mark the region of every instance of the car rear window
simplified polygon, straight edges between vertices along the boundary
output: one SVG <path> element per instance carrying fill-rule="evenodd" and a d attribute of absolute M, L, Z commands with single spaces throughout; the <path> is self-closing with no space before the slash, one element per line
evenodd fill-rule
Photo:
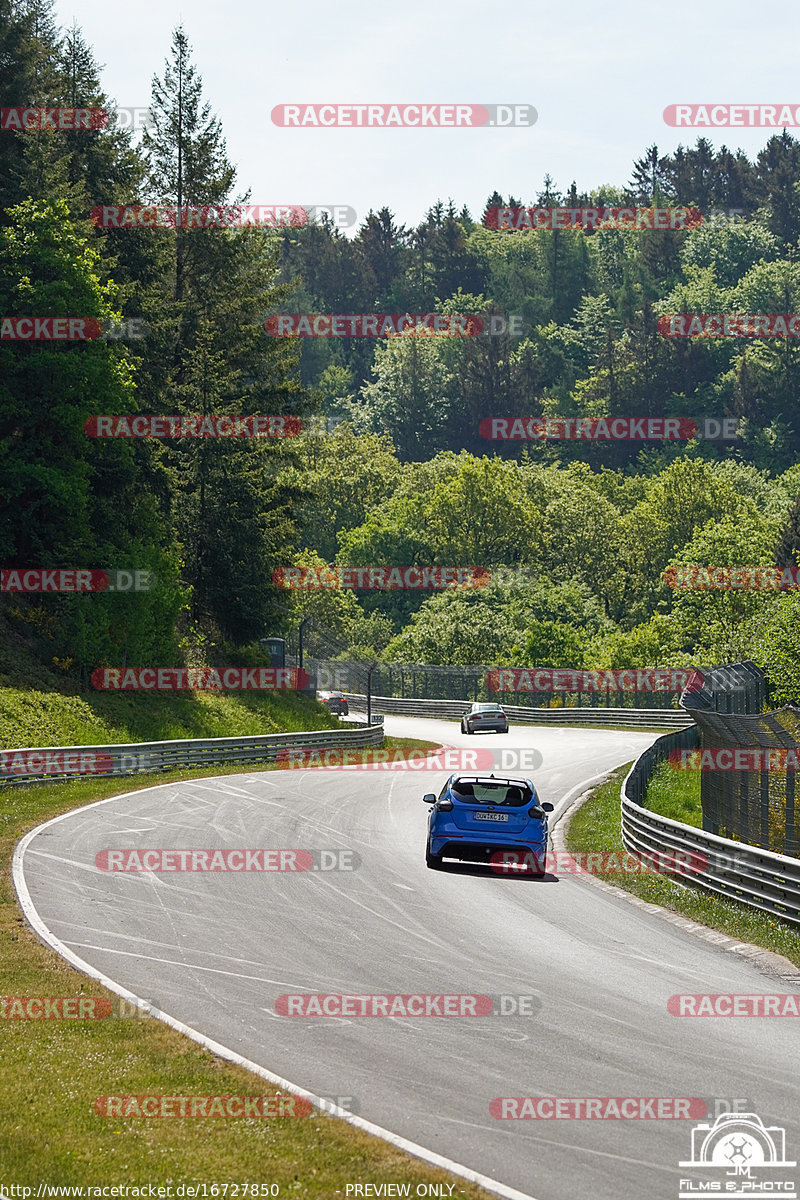
<path fill-rule="evenodd" d="M 452 790 L 455 797 L 467 803 L 501 805 L 512 807 L 522 807 L 532 802 L 533 798 L 530 789 L 523 784 L 511 785 L 500 783 L 495 784 L 482 782 L 459 782 L 452 785 Z"/>

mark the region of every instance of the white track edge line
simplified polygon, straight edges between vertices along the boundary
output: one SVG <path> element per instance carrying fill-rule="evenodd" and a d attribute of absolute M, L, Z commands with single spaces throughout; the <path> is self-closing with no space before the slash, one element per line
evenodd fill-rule
<path fill-rule="evenodd" d="M 244 1057 L 161 1010 L 152 1013 L 149 1004 L 76 955 L 45 925 L 34 905 L 24 878 L 24 854 L 32 839 L 52 825 L 91 808 L 157 788 L 153 787 L 114 796 L 68 811 L 30 830 L 15 847 L 12 862 L 12 881 L 21 907 L 28 923 L 43 941 L 78 970 L 101 983 L 105 987 L 222 1058 L 246 1069 L 288 1092 L 309 1100 L 317 1107 L 323 1108 L 321 1098 Z M 537 1200 L 533 1196 L 510 1187 L 332 1104 L 326 1101 L 323 1110 L 433 1166 L 446 1170 L 508 1200 Z"/>

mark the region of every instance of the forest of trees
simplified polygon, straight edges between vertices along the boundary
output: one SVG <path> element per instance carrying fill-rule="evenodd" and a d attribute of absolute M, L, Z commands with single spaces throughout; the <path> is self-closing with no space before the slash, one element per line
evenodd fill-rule
<path fill-rule="evenodd" d="M 178 28 L 153 85 L 150 127 L 140 140 L 113 124 L 95 130 L 0 133 L 0 316 L 141 318 L 146 338 L 78 342 L 0 341 L 0 562 L 7 567 L 133 567 L 153 572 L 154 588 L 134 595 L 1 597 L 7 617 L 39 638 L 46 660 L 79 688 L 96 665 L 167 665 L 244 654 L 266 634 L 294 634 L 301 616 L 313 616 L 309 648 L 350 659 L 588 667 L 704 664 L 748 656 L 768 667 L 779 697 L 795 698 L 800 657 L 798 591 L 672 592 L 662 576 L 671 563 L 793 565 L 800 555 L 800 350 L 793 339 L 669 339 L 657 331 L 661 313 L 800 313 L 800 143 L 785 132 L 770 137 L 755 160 L 702 138 L 669 156 L 649 147 L 622 186 L 560 192 L 549 176 L 526 197 L 505 196 L 488 182 L 484 213 L 436 200 L 415 229 L 398 226 L 388 207 L 367 214 L 350 237 L 325 220 L 287 229 L 101 229 L 89 216 L 98 204 L 223 205 L 248 199 L 196 70 L 187 33 Z M 58 30 L 49 0 L 0 0 L 1 104 L 114 108 L 80 30 Z M 488 442 L 478 433 L 481 419 L 519 415 L 733 418 L 738 436 L 727 442 Z M 520 318 L 523 333 L 493 337 L 281 338 L 266 334 L 264 319 L 282 312 L 503 314 Z M 478 565 L 492 570 L 492 584 L 478 591 L 408 592 L 284 591 L 271 582 L 278 565 Z M 532 203 L 571 206 L 624 204 L 697 206 L 707 218 L 691 231 L 572 230 L 497 232 L 483 222 L 489 207 Z M 106 414 L 291 414 L 303 420 L 304 434 L 282 440 L 99 440 L 85 436 L 86 419 Z"/>

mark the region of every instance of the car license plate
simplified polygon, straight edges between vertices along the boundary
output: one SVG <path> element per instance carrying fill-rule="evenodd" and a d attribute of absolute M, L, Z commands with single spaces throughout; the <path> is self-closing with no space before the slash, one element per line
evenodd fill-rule
<path fill-rule="evenodd" d="M 508 822 L 508 814 L 478 812 L 474 814 L 476 820 L 482 820 L 500 822 Z"/>

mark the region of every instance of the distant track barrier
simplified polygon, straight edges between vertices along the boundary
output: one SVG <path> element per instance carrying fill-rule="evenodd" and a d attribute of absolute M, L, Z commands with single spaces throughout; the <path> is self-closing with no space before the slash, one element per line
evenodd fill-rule
<path fill-rule="evenodd" d="M 563 707 L 549 708 L 502 704 L 512 723 L 560 725 L 594 725 L 623 726 L 635 729 L 671 729 L 691 727 L 692 718 L 681 709 L 594 708 Z M 405 715 L 426 718 L 457 720 L 469 710 L 472 702 L 468 700 L 416 699 L 373 695 L 371 699 L 372 711 L 391 715 Z M 366 695 L 346 692 L 351 710 L 366 710 Z"/>
<path fill-rule="evenodd" d="M 94 746 L 42 747 L 0 750 L 0 786 L 39 783 L 79 778 L 124 776 L 186 768 L 194 768 L 220 765 L 277 762 L 279 750 L 292 747 L 351 748 L 382 745 L 384 736 L 382 723 L 331 730 L 209 739 L 183 739 L 167 741 Z"/>

